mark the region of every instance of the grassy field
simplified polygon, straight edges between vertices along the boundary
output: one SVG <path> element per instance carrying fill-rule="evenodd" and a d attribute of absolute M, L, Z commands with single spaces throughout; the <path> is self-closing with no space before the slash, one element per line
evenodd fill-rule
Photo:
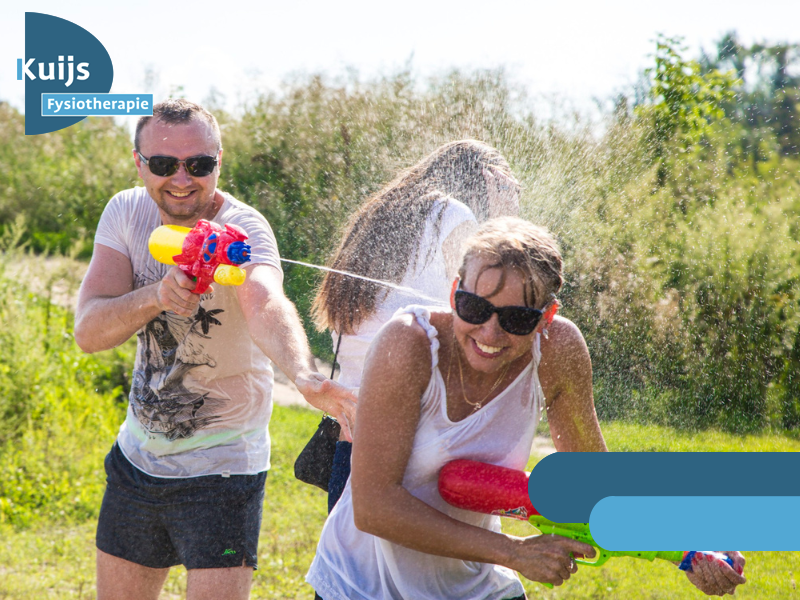
<path fill-rule="evenodd" d="M 276 407 L 271 428 L 273 439 L 273 468 L 269 476 L 259 552 L 259 569 L 255 575 L 252 599 L 312 598 L 314 594 L 304 581 L 326 513 L 324 493 L 294 480 L 292 466 L 295 457 L 317 425 L 318 414 L 299 408 Z M 55 525 L 19 530 L 0 526 L 0 599 L 94 599 L 94 521 L 75 525 Z M 674 566 L 620 558 L 599 569 L 584 568 L 561 588 L 549 590 L 536 583 L 524 582 L 529 598 L 595 600 L 632 599 L 687 599 L 703 597 Z M 740 437 L 712 432 L 691 435 L 660 428 L 610 423 L 603 426 L 611 450 L 704 450 L 792 451 L 800 449 L 800 441 L 775 435 Z M 772 598 L 779 599 L 800 598 L 796 590 L 796 574 L 800 576 L 800 553 L 753 552 L 747 554 L 746 574 L 750 581 L 735 594 L 740 598 L 757 599 Z M 187 577 L 182 567 L 172 571 L 162 595 L 164 599 L 183 598 Z M 505 527 L 522 536 L 533 532 L 526 524 L 507 521 Z M 750 520 L 742 519 L 741 526 L 751 526 Z M 532 457 L 529 468 L 535 464 L 537 457 Z M 101 441 L 110 446 L 112 439 Z"/>

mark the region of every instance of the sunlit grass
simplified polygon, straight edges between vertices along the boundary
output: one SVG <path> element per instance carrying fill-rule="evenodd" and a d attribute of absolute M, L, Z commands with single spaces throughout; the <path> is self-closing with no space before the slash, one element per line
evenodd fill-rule
<path fill-rule="evenodd" d="M 273 441 L 273 464 L 268 479 L 259 551 L 259 568 L 254 577 L 252 599 L 310 598 L 314 593 L 304 582 L 326 514 L 326 497 L 321 491 L 297 481 L 293 474 L 294 459 L 315 429 L 319 414 L 300 408 L 276 407 L 271 426 Z M 94 598 L 94 519 L 78 525 L 43 524 L 31 529 L 0 528 L 0 598 L 12 600 L 51 598 L 89 600 Z M 524 582 L 529 598 L 567 598 L 579 600 L 688 599 L 703 597 L 672 564 L 652 563 L 635 559 L 614 559 L 601 568 L 583 568 L 562 587 L 552 590 L 531 582 Z M 795 440 L 777 435 L 739 437 L 713 432 L 691 435 L 663 428 L 607 422 L 602 426 L 610 448 L 617 450 L 716 450 L 737 451 L 796 450 L 800 444 Z M 747 554 L 746 574 L 750 581 L 737 592 L 736 597 L 750 599 L 797 598 L 795 573 L 800 573 L 800 552 L 752 552 Z M 186 572 L 180 567 L 172 570 L 161 598 L 172 600 L 185 596 Z M 536 533 L 527 523 L 504 520 L 504 529 L 520 536 Z M 528 466 L 532 468 L 537 459 L 533 458 Z M 742 517 L 742 527 L 750 523 Z"/>
<path fill-rule="evenodd" d="M 693 451 L 714 452 L 761 452 L 800 451 L 800 440 L 782 434 L 765 432 L 764 434 L 740 436 L 713 430 L 690 433 L 653 425 L 647 426 L 619 422 L 603 423 L 602 430 L 610 451 L 653 451 L 662 452 L 666 451 L 681 452 Z"/>

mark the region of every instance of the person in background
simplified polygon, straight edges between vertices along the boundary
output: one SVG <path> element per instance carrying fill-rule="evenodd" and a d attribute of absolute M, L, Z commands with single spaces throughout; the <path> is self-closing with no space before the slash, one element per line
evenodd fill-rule
<path fill-rule="evenodd" d="M 444 144 L 415 165 L 401 172 L 387 185 L 363 204 L 350 220 L 340 245 L 329 264 L 331 268 L 397 285 L 403 289 L 389 288 L 365 280 L 330 272 L 325 275 L 313 304 L 313 311 L 318 328 L 332 330 L 333 344 L 340 367 L 339 383 L 350 388 L 359 388 L 367 349 L 380 328 L 400 308 L 409 304 L 448 305 L 449 286 L 460 264 L 462 243 L 483 222 L 492 217 L 518 215 L 520 187 L 504 157 L 494 148 L 480 141 L 463 140 Z M 329 489 L 329 510 L 335 505 L 349 475 L 351 444 L 343 439 L 337 446 Z"/>

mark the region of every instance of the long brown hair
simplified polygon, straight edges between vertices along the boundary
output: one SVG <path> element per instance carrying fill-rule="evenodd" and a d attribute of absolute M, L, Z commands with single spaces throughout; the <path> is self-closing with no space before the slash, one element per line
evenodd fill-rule
<path fill-rule="evenodd" d="M 483 172 L 489 166 L 513 178 L 509 164 L 495 148 L 475 140 L 461 140 L 441 146 L 417 164 L 401 172 L 385 187 L 366 201 L 350 219 L 339 247 L 328 266 L 334 269 L 393 283 L 400 283 L 408 270 L 420 260 L 430 260 L 431 256 L 419 257 L 419 242 L 427 222 L 438 200 L 451 196 L 467 205 L 480 223 L 486 221 L 489 213 L 487 187 Z M 315 323 L 320 330 L 332 329 L 344 334 L 352 334 L 362 322 L 372 315 L 379 301 L 379 293 L 389 293 L 384 286 L 356 278 L 328 272 L 321 283 L 312 307 Z M 445 205 L 441 206 L 433 221 L 435 230 L 439 234 Z"/>

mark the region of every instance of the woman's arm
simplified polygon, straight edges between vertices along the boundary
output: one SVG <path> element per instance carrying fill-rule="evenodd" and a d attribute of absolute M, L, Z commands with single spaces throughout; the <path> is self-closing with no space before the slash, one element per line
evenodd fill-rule
<path fill-rule="evenodd" d="M 409 314 L 392 321 L 384 327 L 374 341 L 367 358 L 357 411 L 357 425 L 353 451 L 352 489 L 355 525 L 361 530 L 414 550 L 457 559 L 499 564 L 518 570 L 529 579 L 559 584 L 575 571 L 569 553 L 593 555 L 592 547 L 560 536 L 521 538 L 500 534 L 464 523 L 444 514 L 411 495 L 402 485 L 420 416 L 420 400 L 431 377 L 430 343 L 425 332 Z"/>
<path fill-rule="evenodd" d="M 591 360 L 583 336 L 575 325 L 567 319 L 556 317 L 549 329 L 549 340 L 543 339 L 541 343 L 542 355 L 539 371 L 540 380 L 546 400 L 551 435 L 557 451 L 607 451 L 595 411 L 592 390 L 592 375 Z M 699 589 L 708 595 L 718 595 L 733 594 L 737 586 L 746 582 L 742 574 L 745 561 L 740 552 L 726 552 L 734 561 L 734 569 L 726 563 L 708 556 L 698 555 L 693 565 L 693 571 L 687 573 L 689 580 Z"/>
<path fill-rule="evenodd" d="M 542 356 L 539 368 L 539 377 L 543 390 L 552 440 L 558 451 L 607 451 L 595 410 L 592 387 L 592 366 L 587 346 L 579 329 L 570 320 L 557 316 L 549 327 L 549 339 L 541 339 Z"/>

